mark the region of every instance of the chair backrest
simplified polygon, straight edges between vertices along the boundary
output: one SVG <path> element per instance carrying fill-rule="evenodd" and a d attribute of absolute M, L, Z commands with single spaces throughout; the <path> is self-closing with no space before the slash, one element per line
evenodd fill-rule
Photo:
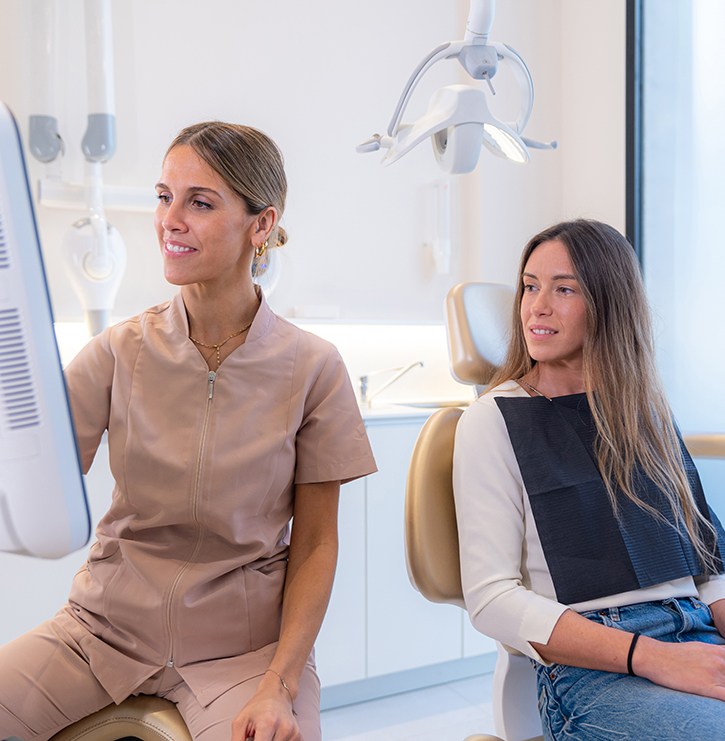
<path fill-rule="evenodd" d="M 456 519 L 452 486 L 452 462 L 455 430 L 462 412 L 461 408 L 443 408 L 433 413 L 421 429 L 414 448 L 408 472 L 405 503 L 406 553 L 409 577 L 414 587 L 429 601 L 454 604 L 465 608 L 462 592 Z"/>
<path fill-rule="evenodd" d="M 496 368 L 503 363 L 508 345 L 515 290 L 510 286 L 490 283 L 471 282 L 455 285 L 448 293 L 444 303 L 451 374 L 461 383 L 483 386 L 487 384 Z"/>
<path fill-rule="evenodd" d="M 452 604 L 465 608 L 461 582 L 458 537 L 452 481 L 452 468 L 455 430 L 463 410 L 459 408 L 444 408 L 433 413 L 421 429 L 410 462 L 406 487 L 405 516 L 406 559 L 411 583 L 422 595 L 431 601 Z M 458 284 L 448 292 L 445 305 L 451 373 L 460 382 L 483 387 L 504 358 L 507 342 L 507 331 L 511 318 L 514 290 L 506 286 L 482 283 Z M 493 684 L 493 706 L 496 731 L 509 741 L 537 737 L 540 732 L 533 673 L 527 659 L 509 653 L 505 647 L 500 647 Z"/>
<path fill-rule="evenodd" d="M 452 481 L 452 466 L 455 430 L 463 410 L 459 408 L 443 408 L 433 413 L 421 429 L 412 454 L 408 473 L 405 503 L 405 538 L 407 566 L 411 583 L 427 599 L 434 602 L 452 604 L 465 608 L 461 580 L 458 537 Z M 508 741 L 521 741 L 525 739 L 540 739 L 540 720 L 537 712 L 535 678 L 528 659 L 498 643 L 499 648 L 492 690 L 493 715 L 496 732 Z"/>

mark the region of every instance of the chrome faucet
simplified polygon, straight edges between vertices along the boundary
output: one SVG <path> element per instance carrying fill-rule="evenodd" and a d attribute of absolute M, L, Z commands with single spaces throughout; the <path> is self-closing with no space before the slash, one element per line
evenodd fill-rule
<path fill-rule="evenodd" d="M 360 383 L 360 403 L 365 405 L 370 406 L 373 399 L 375 397 L 394 383 L 411 370 L 417 366 L 424 367 L 423 361 L 417 361 L 405 366 L 383 369 L 370 372 L 359 377 Z M 368 395 L 368 389 L 369 377 L 383 373 L 389 373 L 394 372 L 396 374 L 383 384 L 372 393 Z"/>

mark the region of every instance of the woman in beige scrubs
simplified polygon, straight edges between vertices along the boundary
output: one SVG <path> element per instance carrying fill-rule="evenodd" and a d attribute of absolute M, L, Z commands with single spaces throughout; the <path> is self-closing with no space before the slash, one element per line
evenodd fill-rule
<path fill-rule="evenodd" d="M 156 694 L 175 701 L 195 740 L 205 741 L 320 739 L 319 684 L 311 651 L 328 603 L 337 556 L 337 509 L 340 483 L 374 472 L 375 465 L 347 373 L 335 347 L 275 316 L 251 278 L 253 265 L 265 260 L 266 250 L 287 240 L 278 223 L 285 203 L 286 182 L 281 155 L 271 139 L 252 128 L 214 122 L 183 129 L 167 151 L 157 189 L 159 202 L 155 222 L 166 280 L 181 287 L 175 298 L 106 330 L 88 344 L 66 370 L 83 466 L 88 470 L 106 429 L 115 486 L 110 510 L 100 521 L 89 557 L 74 579 L 68 602 L 53 619 L 0 649 L 0 738 L 43 739 L 100 708 L 134 694 Z"/>

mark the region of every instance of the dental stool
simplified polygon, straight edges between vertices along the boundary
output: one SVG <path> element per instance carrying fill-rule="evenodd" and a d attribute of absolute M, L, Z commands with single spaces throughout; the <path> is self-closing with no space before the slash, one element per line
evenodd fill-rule
<path fill-rule="evenodd" d="M 119 705 L 111 705 L 75 723 L 52 737 L 51 741 L 120 741 L 130 739 L 142 741 L 192 741 L 192 737 L 173 703 L 159 697 L 141 695 L 127 699 Z"/>

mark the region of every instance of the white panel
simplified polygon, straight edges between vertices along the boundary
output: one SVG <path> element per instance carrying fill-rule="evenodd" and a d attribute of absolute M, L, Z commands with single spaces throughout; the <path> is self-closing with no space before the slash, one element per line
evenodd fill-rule
<path fill-rule="evenodd" d="M 366 589 L 365 540 L 365 479 L 359 479 L 341 487 L 339 523 L 339 553 L 337 570 L 329 607 L 316 643 L 316 657 L 319 676 L 323 687 L 363 679 L 366 672 L 366 610 L 365 593 Z"/>
<path fill-rule="evenodd" d="M 460 607 L 430 603 L 412 587 L 407 574 L 404 543 L 404 504 L 406 475 L 413 447 L 423 420 L 419 419 L 392 425 L 369 425 L 368 430 L 380 472 L 368 478 L 367 516 L 368 528 L 368 625 L 369 645 L 368 676 L 375 676 L 461 658 L 461 634 Z"/>

